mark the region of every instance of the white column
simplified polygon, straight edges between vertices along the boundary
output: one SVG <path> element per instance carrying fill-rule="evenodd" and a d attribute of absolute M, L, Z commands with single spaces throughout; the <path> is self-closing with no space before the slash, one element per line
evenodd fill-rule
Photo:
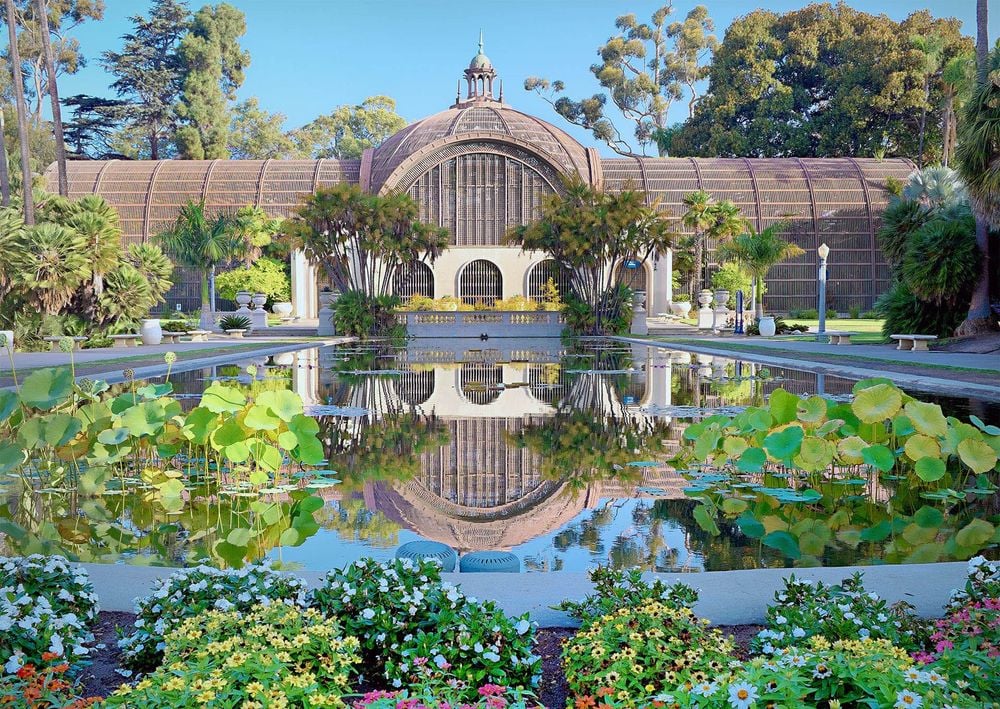
<path fill-rule="evenodd" d="M 653 257 L 655 267 L 652 272 L 653 278 L 649 288 L 647 310 L 650 316 L 656 316 L 664 312 L 669 312 L 669 307 L 672 297 L 672 250 L 667 249 L 666 253 L 657 253 Z"/>
<path fill-rule="evenodd" d="M 298 318 L 315 318 L 317 314 L 317 297 L 316 268 L 310 264 L 303 251 L 297 250 L 291 254 L 291 274 L 293 313 Z"/>

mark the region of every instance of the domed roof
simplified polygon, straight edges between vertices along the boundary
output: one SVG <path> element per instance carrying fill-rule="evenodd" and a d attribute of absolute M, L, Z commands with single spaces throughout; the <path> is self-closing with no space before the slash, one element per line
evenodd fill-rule
<path fill-rule="evenodd" d="M 492 68 L 492 64 L 488 57 L 480 51 L 470 62 L 469 68 L 473 70 L 490 69 Z"/>
<path fill-rule="evenodd" d="M 566 132 L 545 121 L 513 109 L 497 101 L 489 100 L 461 103 L 441 112 L 411 124 L 388 139 L 373 151 L 370 188 L 374 192 L 378 192 L 396 169 L 411 157 L 434 152 L 430 145 L 451 137 L 457 142 L 467 139 L 471 141 L 494 141 L 519 144 L 520 148 L 536 153 L 559 171 L 565 173 L 588 174 L 588 161 L 586 149 Z M 391 186 L 406 189 L 410 186 L 398 175 Z"/>

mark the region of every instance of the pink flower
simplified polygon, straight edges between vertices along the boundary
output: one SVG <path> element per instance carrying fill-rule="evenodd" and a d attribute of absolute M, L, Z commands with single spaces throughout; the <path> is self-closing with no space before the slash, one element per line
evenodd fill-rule
<path fill-rule="evenodd" d="M 503 686 L 487 683 L 478 689 L 478 693 L 482 696 L 498 696 L 504 694 L 507 689 Z"/>
<path fill-rule="evenodd" d="M 953 642 L 949 640 L 941 640 L 936 644 L 935 648 L 938 653 L 942 652 L 946 650 L 954 648 Z"/>

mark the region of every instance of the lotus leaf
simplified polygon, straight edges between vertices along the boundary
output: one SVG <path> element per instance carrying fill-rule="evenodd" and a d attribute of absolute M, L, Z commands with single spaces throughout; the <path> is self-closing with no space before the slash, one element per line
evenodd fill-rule
<path fill-rule="evenodd" d="M 767 409 L 759 408 L 747 409 L 747 420 L 749 425 L 753 430 L 762 431 L 766 431 L 770 429 L 773 423 L 772 415 Z"/>
<path fill-rule="evenodd" d="M 214 413 L 234 413 L 242 409 L 246 404 L 246 399 L 244 395 L 239 389 L 222 384 L 217 381 L 213 381 L 203 394 L 199 405 Z"/>
<path fill-rule="evenodd" d="M 278 434 L 277 438 L 277 442 L 280 448 L 289 451 L 293 450 L 299 443 L 298 438 L 294 432 L 285 430 Z"/>
<path fill-rule="evenodd" d="M 762 542 L 765 545 L 778 550 L 787 558 L 795 560 L 801 558 L 801 553 L 798 542 L 788 531 L 773 531 L 763 537 Z"/>
<path fill-rule="evenodd" d="M 89 430 L 95 427 L 105 428 L 109 423 L 112 413 L 110 407 L 106 402 L 101 401 L 86 404 L 78 408 L 74 414 L 82 423 Z"/>
<path fill-rule="evenodd" d="M 970 437 L 960 442 L 957 447 L 957 452 L 962 462 L 977 474 L 988 472 L 996 466 L 998 457 L 996 452 L 982 440 Z"/>
<path fill-rule="evenodd" d="M 709 428 L 704 431 L 695 441 L 694 452 L 695 456 L 700 460 L 706 460 L 716 449 L 722 436 L 717 429 Z"/>
<path fill-rule="evenodd" d="M 236 547 L 246 547 L 250 542 L 252 535 L 251 529 L 241 527 L 231 530 L 226 537 L 226 541 Z"/>
<path fill-rule="evenodd" d="M 799 425 L 793 425 L 770 434 L 763 440 L 763 446 L 769 456 L 777 460 L 789 460 L 798 452 L 804 436 L 804 431 Z"/>
<path fill-rule="evenodd" d="M 883 472 L 887 472 L 894 467 L 896 459 L 895 454 L 887 447 L 883 445 L 873 445 L 862 450 L 862 456 L 865 463 Z"/>
<path fill-rule="evenodd" d="M 66 367 L 56 367 L 37 370 L 28 375 L 21 384 L 20 391 L 20 398 L 22 403 L 27 406 L 44 410 L 49 410 L 67 401 L 72 393 L 74 380 L 70 368 Z"/>
<path fill-rule="evenodd" d="M 728 456 L 732 458 L 737 458 L 747 449 L 748 445 L 745 439 L 728 435 L 723 441 L 723 449 Z"/>
<path fill-rule="evenodd" d="M 6 421 L 17 408 L 20 402 L 16 393 L 8 390 L 0 390 L 0 422 Z"/>
<path fill-rule="evenodd" d="M 956 533 L 955 540 L 956 544 L 961 547 L 977 550 L 991 540 L 995 532 L 994 526 L 985 520 L 979 519 L 975 519 Z"/>
<path fill-rule="evenodd" d="M 799 397 L 780 388 L 773 391 L 768 399 L 769 410 L 775 424 L 779 425 L 791 422 L 796 420 L 798 406 L 800 401 Z"/>
<path fill-rule="evenodd" d="M 937 440 L 927 435 L 922 434 L 916 434 L 908 438 L 904 446 L 905 453 L 911 460 L 916 461 L 924 457 L 939 458 L 941 454 L 941 450 Z"/>
<path fill-rule="evenodd" d="M 738 498 L 727 498 L 723 500 L 721 507 L 724 513 L 731 515 L 735 515 L 741 513 L 747 509 L 748 505 L 746 501 Z"/>
<path fill-rule="evenodd" d="M 740 456 L 736 463 L 737 469 L 742 472 L 759 472 L 767 462 L 767 455 L 763 449 L 756 447 L 746 448 Z"/>
<path fill-rule="evenodd" d="M 253 441 L 249 446 L 254 459 L 259 466 L 270 472 L 276 472 L 280 469 L 282 462 L 282 456 L 279 449 L 269 444 L 264 443 L 257 441 Z"/>
<path fill-rule="evenodd" d="M 276 415 L 284 421 L 289 422 L 297 415 L 302 415 L 304 411 L 302 400 L 295 392 L 285 389 L 262 392 L 257 398 L 256 404 L 269 408 Z"/>
<path fill-rule="evenodd" d="M 764 525 L 749 512 L 744 512 L 736 521 L 744 535 L 751 538 L 759 538 L 765 535 L 765 530 Z"/>
<path fill-rule="evenodd" d="M 975 415 L 970 415 L 969 419 L 975 426 L 988 435 L 993 436 L 1000 436 L 1000 427 L 993 425 L 986 425 L 980 418 Z M 0 420 L 3 420 L 4 416 L 0 415 Z"/>
<path fill-rule="evenodd" d="M 894 386 L 893 382 L 890 379 L 882 377 L 875 377 L 862 380 L 856 382 L 852 389 L 852 393 L 856 395 L 863 390 L 871 388 L 880 385 L 887 385 Z"/>
<path fill-rule="evenodd" d="M 864 462 L 863 451 L 868 445 L 864 440 L 857 436 L 850 436 L 840 440 L 837 445 L 838 453 L 841 461 L 850 464 L 860 464 Z"/>
<path fill-rule="evenodd" d="M 902 392 L 893 385 L 881 383 L 863 389 L 857 393 L 855 398 L 851 405 L 852 410 L 862 422 L 870 424 L 884 421 L 893 417 L 900 410 L 902 403 Z"/>
<path fill-rule="evenodd" d="M 169 418 L 171 413 L 168 408 L 167 400 L 158 399 L 154 401 L 143 401 L 123 411 L 120 418 L 121 425 L 127 428 L 131 437 L 138 438 L 145 436 L 153 436 L 161 431 Z"/>
<path fill-rule="evenodd" d="M 19 446 L 11 442 L 4 441 L 0 443 L 0 473 L 8 473 L 16 469 L 25 462 L 25 451 Z"/>
<path fill-rule="evenodd" d="M 289 527 L 280 534 L 279 543 L 282 546 L 296 546 L 301 543 L 299 532 L 294 527 Z"/>
<path fill-rule="evenodd" d="M 708 533 L 715 536 L 721 533 L 712 513 L 710 508 L 705 505 L 697 505 L 694 509 L 692 514 L 699 527 Z"/>
<path fill-rule="evenodd" d="M 892 427 L 893 433 L 897 436 L 908 436 L 917 432 L 917 431 L 909 417 L 901 413 L 895 416 L 892 420 Z"/>
<path fill-rule="evenodd" d="M 211 435 L 220 422 L 217 414 L 204 407 L 197 407 L 188 413 L 182 428 L 183 435 L 196 445 L 204 445 L 208 443 Z"/>
<path fill-rule="evenodd" d="M 253 430 L 277 430 L 282 420 L 267 407 L 260 404 L 255 404 L 250 407 L 243 421 L 244 425 Z"/>
<path fill-rule="evenodd" d="M 929 436 L 942 437 L 947 434 L 948 426 L 947 421 L 939 405 L 931 403 L 927 403 L 913 400 L 906 403 L 904 411 L 915 429 L 919 432 Z"/>
<path fill-rule="evenodd" d="M 947 432 L 941 444 L 942 450 L 947 455 L 958 454 L 958 446 L 965 440 L 969 438 L 983 439 L 983 433 L 973 426 L 962 422 L 954 418 L 948 417 L 949 426 Z"/>
<path fill-rule="evenodd" d="M 137 389 L 135 393 L 147 400 L 157 399 L 168 395 L 173 392 L 173 385 L 168 382 L 163 383 L 149 384 Z"/>
<path fill-rule="evenodd" d="M 933 529 L 939 528 L 943 522 L 944 517 L 942 512 L 935 508 L 928 506 L 922 506 L 913 516 L 914 522 L 922 527 Z"/>
<path fill-rule="evenodd" d="M 797 416 L 798 420 L 808 423 L 820 423 L 825 420 L 827 411 L 827 400 L 820 396 L 812 396 L 807 399 L 799 401 L 797 408 Z"/>
<path fill-rule="evenodd" d="M 798 456 L 794 459 L 797 465 L 808 472 L 815 472 L 826 469 L 832 462 L 837 450 L 836 446 L 833 442 L 813 436 L 803 438 Z"/>
<path fill-rule="evenodd" d="M 876 524 L 861 531 L 860 536 L 860 540 L 868 542 L 881 542 L 888 538 L 892 531 L 892 525 L 887 521 L 884 520 Z"/>

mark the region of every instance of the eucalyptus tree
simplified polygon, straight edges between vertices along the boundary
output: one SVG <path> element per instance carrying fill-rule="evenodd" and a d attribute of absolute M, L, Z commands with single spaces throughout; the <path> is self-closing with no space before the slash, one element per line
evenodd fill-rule
<path fill-rule="evenodd" d="M 58 191 L 61 196 L 67 197 L 69 193 L 66 163 L 66 153 L 57 83 L 56 71 L 50 34 L 49 15 L 46 0 L 37 0 L 37 12 L 43 62 L 47 76 L 47 88 L 50 100 L 53 121 L 58 179 Z"/>
<path fill-rule="evenodd" d="M 781 222 L 770 225 L 758 232 L 750 224 L 747 232 L 738 235 L 720 247 L 720 255 L 727 259 L 735 260 L 750 273 L 752 279 L 751 299 L 757 319 L 763 316 L 763 300 L 762 296 L 765 288 L 765 281 L 767 274 L 774 265 L 806 253 L 800 247 L 781 238 L 780 234 L 788 227 L 787 223 Z"/>
<path fill-rule="evenodd" d="M 1000 45 L 990 52 L 988 43 L 987 0 L 977 0 L 977 83 L 971 99 L 966 104 L 962 121 L 959 126 L 956 159 L 958 170 L 969 192 L 971 205 L 976 219 L 975 231 L 977 244 L 983 255 L 977 286 L 974 292 L 968 316 L 958 329 L 956 334 L 970 334 L 993 329 L 995 325 L 990 306 L 989 230 L 1000 228 L 1000 170 L 996 169 L 1000 161 L 1000 81 L 997 77 L 1000 70 Z"/>
<path fill-rule="evenodd" d="M 627 297 L 627 290 L 617 287 L 617 267 L 626 260 L 646 261 L 655 253 L 664 251 L 674 244 L 675 234 L 667 218 L 652 205 L 648 205 L 643 192 L 630 188 L 617 192 L 605 192 L 594 188 L 575 177 L 565 179 L 564 192 L 547 196 L 543 201 L 538 220 L 526 225 L 516 226 L 507 233 L 508 242 L 518 245 L 525 251 L 540 251 L 547 254 L 571 274 L 572 291 L 592 310 L 593 318 L 591 329 L 597 334 L 605 332 L 607 323 L 619 315 Z"/>
<path fill-rule="evenodd" d="M 16 103 L 22 177 L 22 198 L 25 224 L 30 225 L 34 224 L 34 205 L 31 195 L 32 175 L 30 161 L 28 119 L 24 91 L 24 86 L 17 34 L 17 17 L 13 0 L 5 0 L 6 22 L 8 27 L 9 45 L 9 64 L 11 71 Z"/>
<path fill-rule="evenodd" d="M 157 236 L 160 245 L 179 263 L 195 270 L 199 273 L 201 284 L 201 313 L 200 324 L 203 329 L 214 329 L 215 296 L 214 277 L 218 268 L 243 258 L 251 247 L 244 231 L 234 216 L 223 214 L 209 216 L 206 212 L 204 202 L 198 203 L 192 201 L 180 208 L 175 225 Z"/>
<path fill-rule="evenodd" d="M 419 207 L 405 192 L 382 195 L 365 194 L 358 185 L 338 184 L 307 196 L 281 228 L 296 246 L 303 249 L 307 258 L 322 269 L 338 290 L 344 293 L 356 291 L 371 299 L 391 295 L 396 275 L 400 268 L 418 262 L 433 262 L 448 246 L 447 230 L 419 222 Z"/>

